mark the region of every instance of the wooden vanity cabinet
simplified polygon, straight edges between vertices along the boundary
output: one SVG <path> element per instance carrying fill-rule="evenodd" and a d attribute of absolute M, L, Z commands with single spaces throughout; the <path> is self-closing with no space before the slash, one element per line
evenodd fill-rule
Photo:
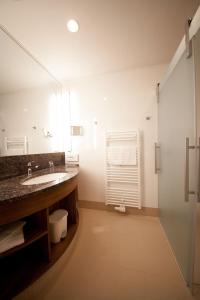
<path fill-rule="evenodd" d="M 0 299 L 10 299 L 27 287 L 43 274 L 47 270 L 48 270 L 65 251 L 75 235 L 78 225 L 78 212 L 76 206 L 78 196 L 77 185 L 77 176 L 67 181 L 63 182 L 48 189 L 32 195 L 27 195 L 27 197 L 23 199 L 4 206 L 0 207 L 0 225 L 7 224 L 17 220 L 24 220 L 26 223 L 23 229 L 25 242 L 22 244 L 6 251 L 6 252 L 0 254 Z M 49 215 L 55 210 L 61 208 L 68 210 L 68 230 L 66 238 L 57 244 L 51 244 L 49 234 Z"/>

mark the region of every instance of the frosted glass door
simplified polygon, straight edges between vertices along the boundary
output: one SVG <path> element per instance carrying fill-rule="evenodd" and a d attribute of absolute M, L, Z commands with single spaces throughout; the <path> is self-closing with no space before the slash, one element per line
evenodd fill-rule
<path fill-rule="evenodd" d="M 186 137 L 188 137 L 190 145 L 194 145 L 196 140 L 195 131 L 195 112 L 194 89 L 194 73 L 193 58 L 187 59 L 184 53 L 173 71 L 165 83 L 160 90 L 160 100 L 158 106 L 158 123 L 160 151 L 160 172 L 158 176 L 159 182 L 159 198 L 160 218 L 181 270 L 186 281 L 190 284 L 192 280 L 193 258 L 193 248 L 194 226 L 193 222 L 194 218 L 195 202 L 194 195 L 189 195 L 186 202 L 185 178 L 186 156 Z M 191 191 L 195 189 L 195 149 L 189 149 L 189 168 L 188 173 L 190 180 L 188 187 Z"/>
<path fill-rule="evenodd" d="M 196 174 L 197 180 L 197 195 L 196 210 L 195 234 L 195 261 L 194 268 L 193 285 L 195 289 L 198 287 L 197 291 L 200 296 L 200 147 L 197 151 L 197 162 L 196 166 L 197 166 L 196 170 L 197 176 Z M 195 84 L 196 112 L 197 134 L 197 144 L 199 147 L 200 143 L 200 83 L 200 34 L 200 30 L 199 30 L 194 39 L 194 48 L 195 70 Z"/>

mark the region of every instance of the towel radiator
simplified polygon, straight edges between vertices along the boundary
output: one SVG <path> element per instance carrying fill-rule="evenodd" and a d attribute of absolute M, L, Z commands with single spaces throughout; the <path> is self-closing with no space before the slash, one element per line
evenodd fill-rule
<path fill-rule="evenodd" d="M 106 182 L 105 187 L 106 205 L 118 205 L 121 207 L 129 206 L 127 207 L 135 207 L 141 209 L 141 197 L 142 199 L 141 190 L 141 148 L 140 133 L 139 129 L 131 131 L 106 132 Z"/>
<path fill-rule="evenodd" d="M 28 140 L 27 136 L 23 136 L 25 137 L 14 137 L 10 138 L 6 137 L 5 136 L 4 141 L 5 155 L 9 155 L 24 154 L 28 154 Z"/>

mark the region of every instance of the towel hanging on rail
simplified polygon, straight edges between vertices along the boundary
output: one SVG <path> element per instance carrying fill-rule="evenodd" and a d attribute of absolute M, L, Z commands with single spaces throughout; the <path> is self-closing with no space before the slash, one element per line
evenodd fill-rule
<path fill-rule="evenodd" d="M 123 146 L 119 145 L 117 146 L 110 146 L 108 147 L 107 156 L 107 160 L 108 164 L 115 165 L 136 165 L 137 161 L 136 160 L 136 147 L 134 146 Z"/>

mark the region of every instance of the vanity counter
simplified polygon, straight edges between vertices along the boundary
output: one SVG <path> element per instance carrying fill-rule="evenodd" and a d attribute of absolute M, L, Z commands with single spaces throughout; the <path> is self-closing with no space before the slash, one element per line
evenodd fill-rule
<path fill-rule="evenodd" d="M 31 177 L 30 178 L 31 178 L 55 172 L 64 172 L 68 173 L 69 177 L 67 179 L 65 178 L 61 178 L 58 180 L 51 181 L 46 183 L 30 185 L 22 185 L 22 182 L 29 178 L 26 175 L 17 176 L 12 178 L 0 181 L 0 206 L 9 204 L 14 202 L 19 201 L 30 196 L 35 195 L 44 191 L 44 192 L 52 189 L 56 187 L 60 184 L 64 182 L 69 181 L 73 178 L 78 175 L 78 167 L 76 167 L 65 165 L 58 165 L 60 166 L 55 166 L 51 169 L 49 168 L 38 171 L 34 171 Z"/>
<path fill-rule="evenodd" d="M 23 228 L 24 242 L 0 254 L 0 266 L 1 270 L 0 279 L 0 299 L 4 300 L 11 299 L 35 281 L 55 263 L 65 251 L 70 244 L 74 237 L 78 227 L 78 212 L 76 207 L 78 198 L 78 167 L 74 167 L 63 165 L 59 165 L 51 169 L 49 168 L 34 172 L 32 176 L 28 178 L 24 175 L 14 177 L 10 179 L 0 181 L 0 227 L 19 220 L 25 223 Z M 57 209 L 63 209 L 68 212 L 67 223 L 67 236 L 56 244 L 51 243 L 49 220 L 49 216 Z M 27 179 L 51 173 L 64 173 L 66 172 L 68 176 L 46 183 L 30 185 L 21 185 Z"/>

